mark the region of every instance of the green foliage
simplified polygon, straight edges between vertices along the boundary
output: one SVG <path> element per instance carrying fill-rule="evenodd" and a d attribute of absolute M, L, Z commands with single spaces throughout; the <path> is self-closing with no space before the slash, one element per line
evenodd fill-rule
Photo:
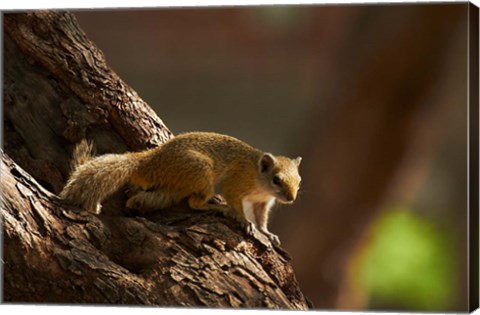
<path fill-rule="evenodd" d="M 455 288 L 454 252 L 448 231 L 441 230 L 430 222 L 419 217 L 409 210 L 395 209 L 380 218 L 374 228 L 372 241 L 359 266 L 359 277 L 360 283 L 370 294 L 370 308 L 392 308 L 418 310 L 447 310 L 452 306 Z"/>

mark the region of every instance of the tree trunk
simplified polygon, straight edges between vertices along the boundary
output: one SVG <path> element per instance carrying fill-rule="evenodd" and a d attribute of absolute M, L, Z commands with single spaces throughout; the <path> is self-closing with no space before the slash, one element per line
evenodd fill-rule
<path fill-rule="evenodd" d="M 107 66 L 103 54 L 86 37 L 71 14 L 54 12 L 4 14 L 4 65 L 5 139 L 1 165 L 2 214 L 4 222 L 4 302 L 128 304 L 183 306 L 236 307 L 307 309 L 308 305 L 295 278 L 288 254 L 259 233 L 248 237 L 237 223 L 219 213 L 194 211 L 183 205 L 153 213 L 147 217 L 130 217 L 122 214 L 126 195 L 123 191 L 111 198 L 105 207 L 106 213 L 99 215 L 83 212 L 62 203 L 56 195 L 62 188 L 70 170 L 69 163 L 72 147 L 82 138 L 93 139 L 99 153 L 144 149 L 158 145 L 171 138 L 172 134 L 146 103 Z"/>

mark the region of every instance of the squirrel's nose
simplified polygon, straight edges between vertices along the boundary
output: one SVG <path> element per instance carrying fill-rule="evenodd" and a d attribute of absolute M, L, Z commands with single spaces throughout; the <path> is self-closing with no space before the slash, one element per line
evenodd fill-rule
<path fill-rule="evenodd" d="M 295 197 L 293 194 L 286 194 L 285 197 L 286 201 L 290 203 L 294 201 Z"/>

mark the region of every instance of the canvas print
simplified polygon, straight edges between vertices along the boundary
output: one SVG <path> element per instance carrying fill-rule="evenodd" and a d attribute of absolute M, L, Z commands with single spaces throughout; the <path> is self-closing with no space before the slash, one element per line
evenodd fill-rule
<path fill-rule="evenodd" d="M 2 302 L 10 304 L 64 304 L 75 305 L 305 310 L 467 312 L 478 308 L 478 8 L 467 2 L 450 3 L 274 5 L 125 9 L 3 11 L 2 55 L 3 59 L 3 131 L 1 193 L 3 251 L 2 266 Z"/>

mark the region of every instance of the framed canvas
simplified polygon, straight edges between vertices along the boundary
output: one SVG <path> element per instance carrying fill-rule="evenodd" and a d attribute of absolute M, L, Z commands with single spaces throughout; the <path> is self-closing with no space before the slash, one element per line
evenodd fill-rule
<path fill-rule="evenodd" d="M 470 312 L 478 307 L 478 120 L 479 32 L 478 7 L 468 2 L 317 4 L 26 10 L 2 11 L 3 134 L 1 183 L 3 240 L 2 295 L 4 304 L 134 306 L 191 308 L 431 312 Z"/>

